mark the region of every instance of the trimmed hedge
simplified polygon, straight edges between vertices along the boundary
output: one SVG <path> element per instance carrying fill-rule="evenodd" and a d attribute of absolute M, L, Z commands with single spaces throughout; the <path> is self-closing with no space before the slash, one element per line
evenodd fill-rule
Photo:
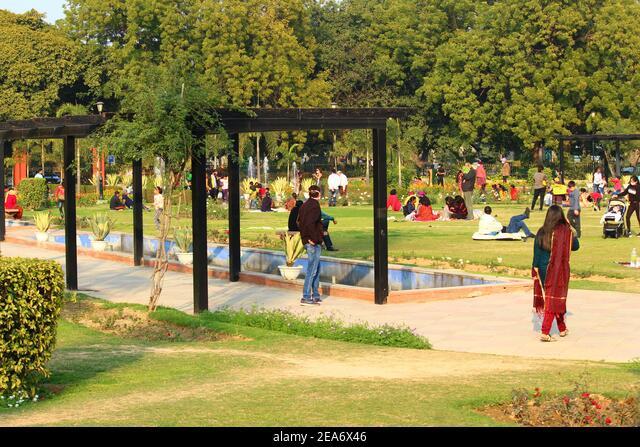
<path fill-rule="evenodd" d="M 20 182 L 18 186 L 18 193 L 19 203 L 24 207 L 30 210 L 37 210 L 46 207 L 48 204 L 48 187 L 45 179 L 35 178 L 28 179 L 25 179 Z"/>
<path fill-rule="evenodd" d="M 64 285 L 64 278 L 61 266 L 55 262 L 35 259 L 11 258 L 0 258 L 0 395 L 26 392 L 31 395 L 36 394 L 35 386 L 41 376 L 49 376 L 46 366 L 55 345 L 57 323 L 63 301 Z"/>

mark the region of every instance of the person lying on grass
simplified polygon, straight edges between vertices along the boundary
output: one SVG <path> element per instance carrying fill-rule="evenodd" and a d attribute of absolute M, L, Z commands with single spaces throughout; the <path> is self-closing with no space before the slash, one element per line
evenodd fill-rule
<path fill-rule="evenodd" d="M 529 218 L 530 213 L 530 209 L 526 208 L 523 214 L 518 215 L 511 217 L 509 225 L 505 227 L 492 215 L 492 209 L 489 205 L 484 208 L 484 213 L 480 218 L 478 232 L 483 235 L 489 235 L 494 236 L 503 233 L 515 234 L 522 230 L 526 236 L 522 241 L 535 237 L 524 222 L 524 220 Z"/>

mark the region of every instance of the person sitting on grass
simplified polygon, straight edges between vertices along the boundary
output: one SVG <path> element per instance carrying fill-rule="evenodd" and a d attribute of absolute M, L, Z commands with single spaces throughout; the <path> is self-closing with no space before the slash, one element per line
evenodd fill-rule
<path fill-rule="evenodd" d="M 511 201 L 518 201 L 519 195 L 519 194 L 518 190 L 514 184 L 511 184 L 510 187 L 510 193 Z"/>
<path fill-rule="evenodd" d="M 444 207 L 439 220 L 443 221 L 447 221 L 450 220 L 452 211 L 451 211 L 453 204 L 453 200 L 454 200 L 451 196 L 447 196 L 444 200 Z"/>
<path fill-rule="evenodd" d="M 13 187 L 9 187 L 5 201 L 5 214 L 10 216 L 15 219 L 21 219 L 23 214 L 23 208 L 18 205 L 17 195 Z M 4 216 L 0 217 L 4 219 Z"/>
<path fill-rule="evenodd" d="M 450 218 L 453 220 L 464 220 L 467 218 L 468 212 L 465 202 L 461 195 L 459 195 L 454 198 L 453 203 L 451 208 L 451 213 Z"/>
<path fill-rule="evenodd" d="M 517 233 L 521 230 L 524 232 L 526 237 L 522 240 L 535 237 L 524 222 L 524 220 L 529 218 L 530 214 L 530 209 L 526 208 L 523 214 L 511 217 L 508 227 L 503 226 L 492 214 L 492 209 L 489 205 L 484 208 L 484 214 L 480 217 L 479 224 L 478 233 L 485 235 L 490 235 L 494 236 L 503 233 L 508 233 L 513 234 Z"/>
<path fill-rule="evenodd" d="M 264 198 L 262 199 L 261 208 L 261 212 L 272 212 L 273 202 L 269 192 L 267 191 Z"/>
<path fill-rule="evenodd" d="M 397 212 L 401 210 L 402 209 L 402 205 L 400 201 L 397 196 L 397 191 L 394 189 L 392 189 L 388 197 L 386 207 L 388 209 L 391 207 L 393 211 Z"/>
<path fill-rule="evenodd" d="M 425 222 L 426 221 L 433 221 L 437 220 L 440 216 L 438 213 L 434 213 L 429 198 L 423 195 L 420 199 L 415 219 L 415 221 Z"/>
<path fill-rule="evenodd" d="M 417 199 L 415 195 L 411 195 L 407 200 L 406 204 L 403 208 L 403 215 L 405 216 L 405 220 L 409 220 L 410 221 L 414 219 L 415 217 L 416 205 L 416 201 Z"/>
<path fill-rule="evenodd" d="M 493 196 L 496 201 L 501 201 L 500 191 L 497 183 L 493 183 L 495 184 L 492 184 L 491 189 Z"/>
<path fill-rule="evenodd" d="M 340 251 L 332 245 L 333 243 L 329 234 L 329 225 L 332 220 L 334 224 L 338 224 L 334 217 L 327 214 L 323 211 L 321 211 L 321 217 L 323 229 L 323 241 L 325 245 L 327 251 Z"/>
<path fill-rule="evenodd" d="M 114 194 L 110 200 L 110 209 L 112 210 L 121 211 L 125 209 L 127 209 L 126 208 L 125 204 L 121 200 L 119 191 L 115 191 Z"/>
<path fill-rule="evenodd" d="M 134 206 L 134 202 L 130 197 L 127 191 L 125 189 L 122 193 L 122 202 L 125 206 L 126 208 L 130 209 Z"/>

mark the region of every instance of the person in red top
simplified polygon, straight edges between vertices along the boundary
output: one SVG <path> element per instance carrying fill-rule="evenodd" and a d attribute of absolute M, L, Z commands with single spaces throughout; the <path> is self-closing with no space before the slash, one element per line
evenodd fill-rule
<path fill-rule="evenodd" d="M 388 198 L 386 207 L 387 209 L 391 207 L 393 211 L 397 212 L 401 210 L 402 209 L 402 205 L 397 196 L 397 191 L 394 189 L 392 189 Z"/>
<path fill-rule="evenodd" d="M 420 200 L 415 219 L 415 221 L 423 221 L 421 222 L 430 221 L 435 221 L 440 217 L 439 214 L 433 212 L 430 200 L 426 196 L 422 196 Z"/>
<path fill-rule="evenodd" d="M 61 218 L 64 219 L 64 212 L 65 194 L 64 186 L 61 182 L 55 189 L 53 197 L 56 202 Z"/>
<path fill-rule="evenodd" d="M 613 184 L 615 194 L 620 194 L 623 190 L 623 189 L 620 177 L 618 176 L 616 177 L 615 177 L 611 180 Z"/>
<path fill-rule="evenodd" d="M 12 187 L 8 190 L 5 202 L 5 214 L 12 216 L 15 219 L 21 219 L 23 214 L 23 207 L 19 206 L 17 200 L 17 196 L 15 191 Z"/>
<path fill-rule="evenodd" d="M 514 184 L 510 185 L 510 193 L 511 201 L 517 201 L 519 197 L 519 193 L 517 188 L 513 185 Z"/>
<path fill-rule="evenodd" d="M 481 160 L 477 159 L 476 178 L 476 183 L 479 187 L 481 192 L 481 196 L 485 197 L 486 193 L 486 186 L 487 180 L 486 182 L 487 176 L 486 171 L 483 164 Z"/>

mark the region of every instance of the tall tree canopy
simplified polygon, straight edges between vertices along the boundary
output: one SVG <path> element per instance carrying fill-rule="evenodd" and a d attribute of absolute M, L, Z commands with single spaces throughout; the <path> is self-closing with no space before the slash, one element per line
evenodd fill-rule
<path fill-rule="evenodd" d="M 0 119 L 22 119 L 51 114 L 59 104 L 66 100 L 74 100 L 73 93 L 69 91 L 77 82 L 80 70 L 77 45 L 62 32 L 54 27 L 45 23 L 41 14 L 33 10 L 23 14 L 15 14 L 0 9 Z"/>
<path fill-rule="evenodd" d="M 442 117 L 441 137 L 462 144 L 481 142 L 503 147 L 516 146 L 531 148 L 537 143 L 550 141 L 555 133 L 603 131 L 625 122 L 631 127 L 637 126 L 640 109 L 636 99 L 640 84 L 640 39 L 635 26 L 640 19 L 640 4 L 634 0 L 580 0 L 503 0 L 481 9 L 475 25 L 468 30 L 459 32 L 438 49 L 435 67 L 419 90 L 430 113 Z"/>

